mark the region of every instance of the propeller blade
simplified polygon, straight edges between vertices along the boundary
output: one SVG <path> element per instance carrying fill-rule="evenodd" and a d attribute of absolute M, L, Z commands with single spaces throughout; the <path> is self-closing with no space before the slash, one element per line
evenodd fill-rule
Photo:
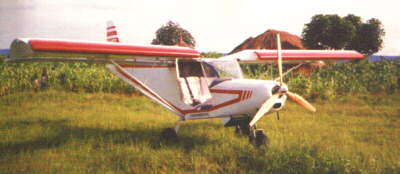
<path fill-rule="evenodd" d="M 280 35 L 278 32 L 277 37 L 277 46 L 278 62 L 278 69 L 279 73 L 280 85 L 284 84 L 283 83 L 282 66 L 282 59 L 281 46 Z"/>
<path fill-rule="evenodd" d="M 275 101 L 279 98 L 279 94 L 273 94 L 269 99 L 265 101 L 258 111 L 249 124 L 250 127 L 253 127 L 256 122 L 260 119 L 268 112 L 269 112 L 275 103 Z"/>
<path fill-rule="evenodd" d="M 299 95 L 298 94 L 287 91 L 286 93 L 289 98 L 290 99 L 298 104 L 302 106 L 306 109 L 312 112 L 316 112 L 316 108 L 309 103 L 309 102 Z"/>

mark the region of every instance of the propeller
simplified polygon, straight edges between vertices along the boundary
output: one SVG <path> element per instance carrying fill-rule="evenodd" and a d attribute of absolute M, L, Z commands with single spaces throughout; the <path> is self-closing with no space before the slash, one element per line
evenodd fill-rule
<path fill-rule="evenodd" d="M 312 112 L 316 112 L 316 108 L 309 103 L 309 102 L 299 95 L 298 94 L 287 91 L 286 94 L 289 98 L 291 100 L 302 106 L 306 109 Z"/>
<path fill-rule="evenodd" d="M 278 32 L 277 37 L 277 46 L 278 60 L 278 64 L 279 78 L 280 86 L 284 85 L 283 84 L 282 65 L 282 59 L 281 46 L 280 35 Z"/>
<path fill-rule="evenodd" d="M 255 125 L 258 120 L 259 120 L 267 113 L 271 110 L 277 99 L 281 98 L 284 94 L 285 95 L 291 100 L 300 105 L 306 109 L 312 112 L 316 112 L 316 108 L 309 103 L 309 102 L 299 95 L 298 94 L 287 91 L 280 91 L 280 90 L 284 83 L 283 84 L 282 62 L 282 58 L 281 47 L 280 36 L 278 32 L 277 37 L 277 50 L 278 64 L 279 78 L 276 79 L 279 80 L 279 90 L 268 99 L 264 102 L 251 121 L 250 120 L 249 126 L 252 127 Z"/>

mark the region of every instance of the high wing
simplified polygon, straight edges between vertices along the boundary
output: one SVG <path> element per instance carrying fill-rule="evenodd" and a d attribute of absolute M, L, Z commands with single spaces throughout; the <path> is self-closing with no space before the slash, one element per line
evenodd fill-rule
<path fill-rule="evenodd" d="M 365 58 L 363 55 L 355 51 L 347 50 L 281 50 L 282 58 L 283 63 L 299 63 L 319 61 L 328 61 L 349 60 L 357 60 Z M 223 57 L 220 59 L 225 59 L 236 60 L 240 63 L 246 64 L 265 63 L 272 63 L 277 61 L 278 57 L 277 50 L 245 50 Z"/>
<path fill-rule="evenodd" d="M 176 58 L 197 58 L 201 55 L 199 52 L 191 48 L 171 46 L 160 46 L 150 45 L 146 46 L 140 45 L 135 45 L 113 42 L 101 42 L 79 41 L 55 39 L 32 39 L 27 38 L 23 39 L 15 39 L 10 46 L 10 58 L 6 61 L 10 62 L 33 61 L 67 61 L 90 62 L 99 63 L 110 62 L 110 60 L 117 62 L 134 63 L 138 63 L 141 61 L 149 62 L 153 61 L 154 63 L 166 61 L 170 61 L 174 62 Z"/>

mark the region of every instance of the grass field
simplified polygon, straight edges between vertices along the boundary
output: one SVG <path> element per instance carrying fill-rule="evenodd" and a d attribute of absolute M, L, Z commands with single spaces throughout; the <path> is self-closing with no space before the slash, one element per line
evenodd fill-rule
<path fill-rule="evenodd" d="M 315 101 L 318 112 L 310 113 L 292 103 L 288 103 L 281 113 L 281 119 L 277 120 L 274 114 L 264 117 L 259 123 L 259 127 L 263 127 L 271 140 L 267 148 L 256 148 L 249 144 L 246 137 L 235 136 L 233 128 L 224 128 L 218 119 L 191 121 L 183 122 L 179 134 L 180 138 L 178 142 L 168 142 L 161 139 L 159 135 L 164 128 L 173 126 L 177 117 L 142 96 L 133 96 L 99 93 L 76 93 L 51 90 L 37 93 L 25 92 L 0 97 L 0 173 L 206 173 L 400 173 L 400 95 L 342 97 L 332 101 Z"/>

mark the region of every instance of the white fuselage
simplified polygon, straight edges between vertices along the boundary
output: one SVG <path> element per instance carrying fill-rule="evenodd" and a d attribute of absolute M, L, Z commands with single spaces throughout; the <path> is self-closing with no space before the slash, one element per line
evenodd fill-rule
<path fill-rule="evenodd" d="M 272 88 L 278 85 L 277 81 L 267 80 L 260 80 L 237 78 L 204 77 L 210 92 L 211 98 L 205 103 L 208 107 L 204 108 L 197 106 L 190 105 L 182 101 L 182 90 L 178 84 L 177 75 L 177 70 L 176 66 L 166 65 L 159 65 L 155 66 L 147 65 L 140 66 L 136 65 L 118 65 L 108 64 L 107 67 L 110 71 L 139 90 L 146 95 L 183 119 L 196 119 L 220 117 L 227 117 L 244 115 L 251 116 L 255 114 L 259 108 L 272 94 Z M 277 101 L 281 106 L 272 109 L 271 112 L 281 109 L 286 99 L 285 95 Z M 282 90 L 287 90 L 286 84 Z M 207 62 L 213 61 L 208 58 Z"/>

